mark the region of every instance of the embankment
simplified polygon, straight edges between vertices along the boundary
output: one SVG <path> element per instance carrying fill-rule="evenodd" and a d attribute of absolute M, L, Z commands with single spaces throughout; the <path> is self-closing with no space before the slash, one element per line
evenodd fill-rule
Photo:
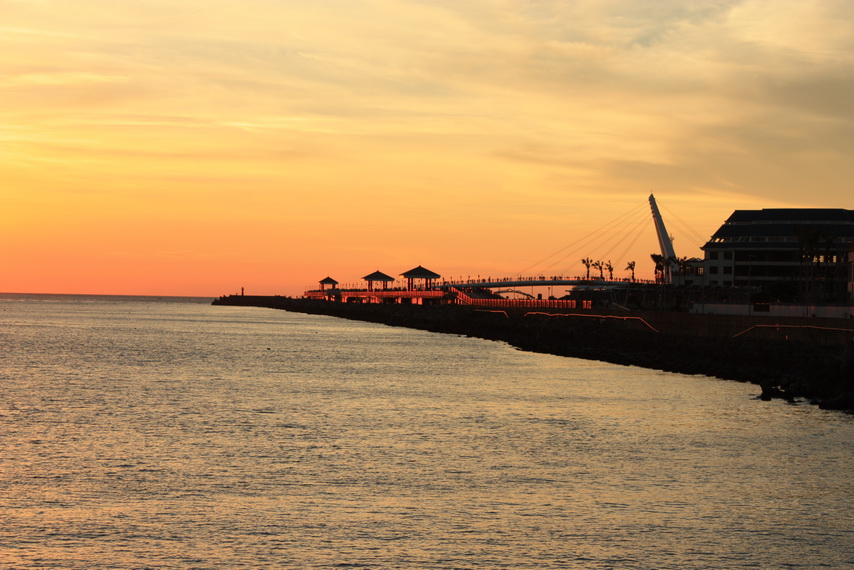
<path fill-rule="evenodd" d="M 754 318 L 655 312 L 609 313 L 604 311 L 588 312 L 550 312 L 528 309 L 486 310 L 475 307 L 448 305 L 347 304 L 281 297 L 227 296 L 213 301 L 218 305 L 256 306 L 323 315 L 502 341 L 523 350 L 595 360 L 688 374 L 700 374 L 761 385 L 763 400 L 775 397 L 789 399 L 804 398 L 830 409 L 854 410 L 854 323 L 839 320 Z"/>

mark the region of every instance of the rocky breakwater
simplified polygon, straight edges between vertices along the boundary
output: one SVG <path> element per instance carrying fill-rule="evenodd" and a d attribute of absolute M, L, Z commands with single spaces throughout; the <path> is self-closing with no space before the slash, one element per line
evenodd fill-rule
<path fill-rule="evenodd" d="M 797 325 L 775 329 L 757 329 L 755 334 L 730 334 L 746 324 L 741 321 L 728 327 L 727 319 L 700 327 L 718 318 L 714 315 L 665 314 L 657 320 L 655 314 L 606 314 L 541 312 L 529 309 L 488 310 L 476 307 L 449 305 L 426 306 L 381 304 L 349 304 L 279 297 L 228 296 L 215 300 L 214 304 L 264 307 L 358 320 L 507 342 L 518 349 L 689 374 L 701 374 L 719 378 L 754 383 L 761 387 L 761 399 L 781 398 L 791 401 L 805 399 L 828 409 L 854 410 L 854 326 L 848 332 L 843 328 L 829 337 L 797 333 L 801 330 Z M 808 326 L 803 332 L 812 332 Z"/>

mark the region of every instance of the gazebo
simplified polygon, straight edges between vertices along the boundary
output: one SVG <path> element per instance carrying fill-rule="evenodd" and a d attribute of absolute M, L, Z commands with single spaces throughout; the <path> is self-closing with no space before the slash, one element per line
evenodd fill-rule
<path fill-rule="evenodd" d="M 407 279 L 407 290 L 414 290 L 414 281 L 417 279 L 423 279 L 425 282 L 425 288 L 429 288 L 432 284 L 433 280 L 441 278 L 440 275 L 419 265 L 419 266 L 401 274 L 401 276 Z"/>
<path fill-rule="evenodd" d="M 328 276 L 327 277 L 323 279 L 319 282 L 321 287 L 322 292 L 328 284 L 330 286 L 334 289 L 338 284 L 338 281 Z"/>
<path fill-rule="evenodd" d="M 368 291 L 373 291 L 373 282 L 382 282 L 382 289 L 387 291 L 388 283 L 396 281 L 394 278 L 378 270 L 362 278 L 368 282 Z"/>

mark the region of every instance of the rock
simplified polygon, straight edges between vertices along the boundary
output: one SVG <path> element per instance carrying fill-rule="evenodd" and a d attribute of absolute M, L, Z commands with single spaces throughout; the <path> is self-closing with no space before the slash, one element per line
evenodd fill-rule
<path fill-rule="evenodd" d="M 790 403 L 795 403 L 795 395 L 782 387 L 768 383 L 763 383 L 759 385 L 762 387 L 762 392 L 758 398 L 764 401 L 769 401 L 775 398 L 782 399 Z"/>
<path fill-rule="evenodd" d="M 819 404 L 819 409 L 850 411 L 854 410 L 854 391 L 836 397 L 821 401 Z"/>

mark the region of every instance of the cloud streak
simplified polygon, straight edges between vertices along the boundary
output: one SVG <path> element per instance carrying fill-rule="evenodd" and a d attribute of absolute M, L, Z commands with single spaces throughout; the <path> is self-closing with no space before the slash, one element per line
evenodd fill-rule
<path fill-rule="evenodd" d="M 197 0 L 55 1 L 28 2 L 0 0 L 5 26 L 1 30 L 4 163 L 0 175 L 15 181 L 15 192 L 96 190 L 99 195 L 130 187 L 160 197 L 163 209 L 186 211 L 204 183 L 213 197 L 239 192 L 253 203 L 290 204 L 290 216 L 328 225 L 330 240 L 356 208 L 370 224 L 403 215 L 409 224 L 390 224 L 399 240 L 408 228 L 463 223 L 464 216 L 444 212 L 448 199 L 458 206 L 487 208 L 485 219 L 529 220 L 518 231 L 530 235 L 581 206 L 594 218 L 606 210 L 603 199 L 622 207 L 633 194 L 639 201 L 651 190 L 698 210 L 686 216 L 708 234 L 731 209 L 764 205 L 852 207 L 847 181 L 853 176 L 854 112 L 849 101 L 854 84 L 853 4 L 845 1 L 803 2 L 724 0 L 707 2 L 603 0 L 554 1 L 334 0 L 312 3 L 263 0 L 205 3 Z M 382 232 L 370 233 L 366 251 L 382 250 Z M 309 197 L 323 196 L 328 206 L 322 216 Z M 734 198 L 727 209 L 715 196 Z M 557 233 L 544 232 L 541 240 L 557 239 Z M 564 204 L 544 213 L 542 204 Z M 296 223 L 293 234 L 309 229 Z"/>

